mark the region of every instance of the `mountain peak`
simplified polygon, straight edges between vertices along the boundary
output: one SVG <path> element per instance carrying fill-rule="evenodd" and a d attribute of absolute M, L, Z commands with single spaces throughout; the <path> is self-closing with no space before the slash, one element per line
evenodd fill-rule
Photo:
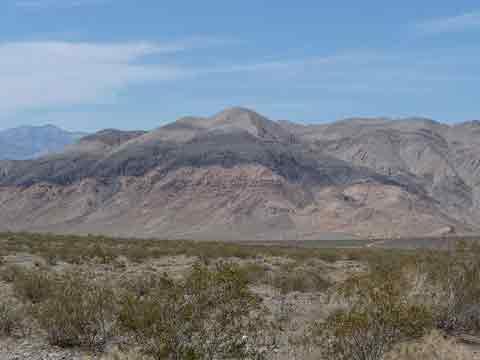
<path fill-rule="evenodd" d="M 263 140 L 290 141 L 292 136 L 288 131 L 279 124 L 252 110 L 241 107 L 231 107 L 233 108 L 228 108 L 210 118 L 206 123 L 210 131 L 235 132 L 245 132 Z"/>
<path fill-rule="evenodd" d="M 257 127 L 263 124 L 270 122 L 267 118 L 251 110 L 243 108 L 237 107 L 233 107 L 225 110 L 215 115 L 211 119 L 211 123 L 214 127 L 225 126 L 229 127 L 230 126 L 235 127 L 241 129 L 250 130 L 250 127 Z"/>
<path fill-rule="evenodd" d="M 293 135 L 288 130 L 283 128 L 280 124 L 267 118 L 252 110 L 241 107 L 230 107 L 208 118 L 196 117 L 189 116 L 180 118 L 174 123 L 166 125 L 159 129 L 155 133 L 155 137 L 160 139 L 174 141 L 187 141 L 197 136 L 201 136 L 215 134 L 232 134 L 247 133 L 254 137 L 269 141 L 292 142 Z"/>
<path fill-rule="evenodd" d="M 241 116 L 258 117 L 264 117 L 260 115 L 260 114 L 253 110 L 248 108 L 242 107 L 237 107 L 230 107 L 223 110 L 215 115 L 214 117 L 237 117 Z"/>

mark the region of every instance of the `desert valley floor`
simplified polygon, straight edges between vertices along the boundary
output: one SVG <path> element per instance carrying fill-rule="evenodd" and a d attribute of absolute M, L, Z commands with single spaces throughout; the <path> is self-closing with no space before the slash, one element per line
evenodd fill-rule
<path fill-rule="evenodd" d="M 395 240 L 386 247 L 386 241 L 345 241 L 262 244 L 118 239 L 95 236 L 87 237 L 5 233 L 0 235 L 0 358 L 7 360 L 107 359 L 112 360 L 163 359 L 332 359 L 333 352 L 341 348 L 345 356 L 352 356 L 362 350 L 349 343 L 348 323 L 356 331 L 368 331 L 370 337 L 361 338 L 362 346 L 376 346 L 385 341 L 381 359 L 436 359 L 451 360 L 480 358 L 477 336 L 479 285 L 471 276 L 480 276 L 477 255 L 473 238 L 459 244 L 455 249 L 433 249 L 423 243 L 414 250 L 394 249 Z M 373 331 L 378 321 L 382 321 L 382 332 L 399 331 L 395 340 Z M 437 274 L 442 267 L 453 269 L 461 264 L 467 265 L 438 279 Z M 429 244 L 445 244 L 444 239 L 430 239 Z M 450 309 L 450 296 L 457 300 L 455 307 Z M 406 328 L 398 331 L 399 320 Z M 459 287 L 451 288 L 452 282 L 458 282 Z M 353 320 L 364 315 L 362 322 Z M 339 348 L 326 346 L 333 343 Z M 416 241 L 411 239 L 410 248 Z"/>

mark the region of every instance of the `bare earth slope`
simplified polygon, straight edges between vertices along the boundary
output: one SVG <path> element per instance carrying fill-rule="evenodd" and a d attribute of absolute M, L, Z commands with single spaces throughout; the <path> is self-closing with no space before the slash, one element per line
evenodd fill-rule
<path fill-rule="evenodd" d="M 362 236 L 424 235 L 453 232 L 464 233 L 476 230 L 476 220 L 479 216 L 480 144 L 478 133 L 480 126 L 474 122 L 451 127 L 425 119 L 390 120 L 386 119 L 353 119 L 327 125 L 304 126 L 286 122 L 274 122 L 248 109 L 232 108 L 209 118 L 184 118 L 148 133 L 107 130 L 85 138 L 61 154 L 28 161 L 0 161 L 0 230 L 19 230 L 88 233 L 103 233 L 111 235 L 170 238 L 264 240 L 295 239 L 321 239 L 326 233 L 339 232 Z"/>

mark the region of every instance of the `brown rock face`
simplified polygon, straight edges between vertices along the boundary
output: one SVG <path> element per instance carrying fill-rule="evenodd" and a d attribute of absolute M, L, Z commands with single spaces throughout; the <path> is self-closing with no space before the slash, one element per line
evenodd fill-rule
<path fill-rule="evenodd" d="M 476 123 L 470 123 L 451 127 L 423 119 L 392 120 L 380 119 L 356 119 L 318 126 L 304 126 L 286 122 L 274 122 L 246 109 L 234 108 L 209 118 L 185 118 L 148 133 L 107 130 L 83 140 L 62 154 L 31 161 L 0 162 L 0 231 L 48 231 L 64 233 L 99 233 L 122 236 L 224 240 L 271 240 L 322 239 L 340 233 L 361 236 L 415 236 L 435 234 L 452 228 L 458 234 L 475 231 L 479 213 L 479 142 L 475 139 Z"/>

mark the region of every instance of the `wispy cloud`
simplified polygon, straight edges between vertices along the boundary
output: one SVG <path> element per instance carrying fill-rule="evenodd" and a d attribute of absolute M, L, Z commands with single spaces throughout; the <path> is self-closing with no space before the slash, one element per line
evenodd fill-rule
<path fill-rule="evenodd" d="M 105 3 L 110 0 L 18 0 L 14 3 L 17 7 L 28 10 L 38 10 L 50 8 L 72 8 L 84 6 L 89 5 L 96 5 Z"/>
<path fill-rule="evenodd" d="M 426 53 L 414 52 L 408 57 L 401 53 L 387 53 L 380 51 L 355 51 L 323 56 L 287 59 L 280 57 L 276 59 L 242 61 L 230 63 L 225 60 L 221 63 L 205 65 L 193 65 L 181 57 L 181 52 L 201 47 L 223 44 L 222 40 L 206 38 L 191 38 L 180 41 L 162 43 L 148 42 L 99 43 L 58 41 L 0 42 L 0 113 L 15 113 L 23 110 L 38 109 L 59 109 L 63 106 L 108 103 L 115 99 L 115 94 L 139 84 L 155 83 L 159 94 L 168 94 L 168 86 L 181 90 L 182 95 L 197 98 L 202 91 L 203 84 L 207 84 L 215 91 L 223 89 L 219 97 L 223 98 L 229 90 L 231 94 L 253 93 L 264 94 L 299 92 L 305 96 L 323 93 L 333 96 L 362 95 L 373 92 L 382 94 L 422 92 L 442 88 L 441 84 L 478 81 L 479 75 L 474 59 L 478 58 L 478 51 L 458 52 L 453 58 L 450 52 Z M 459 71 L 459 64 L 463 65 L 465 71 Z"/>
<path fill-rule="evenodd" d="M 280 59 L 265 61 L 260 61 L 244 64 L 237 64 L 226 66 L 221 66 L 204 71 L 211 73 L 226 73 L 249 72 L 274 72 L 278 73 L 285 72 L 289 73 L 290 71 L 296 73 L 299 71 L 307 71 L 313 69 L 328 69 L 328 67 L 351 66 L 359 66 L 377 61 L 384 61 L 397 58 L 383 53 L 363 51 L 352 51 L 333 55 L 319 56 L 315 56 L 303 58 L 291 59 Z"/>
<path fill-rule="evenodd" d="M 426 34 L 436 34 L 452 32 L 459 32 L 476 28 L 480 28 L 480 11 L 473 11 L 456 16 L 433 19 L 428 20 L 415 24 L 414 27 L 416 31 Z"/>
<path fill-rule="evenodd" d="M 141 63 L 142 58 L 149 55 L 168 54 L 177 53 L 195 45 L 189 41 L 184 41 L 162 44 L 146 42 L 104 44 L 93 43 L 47 42 L 22 42 L 0 43 L 0 111 L 52 106 L 95 103 L 132 84 L 150 81 L 163 81 L 175 79 L 186 75 L 185 71 L 175 65 L 160 64 L 146 65 Z"/>

